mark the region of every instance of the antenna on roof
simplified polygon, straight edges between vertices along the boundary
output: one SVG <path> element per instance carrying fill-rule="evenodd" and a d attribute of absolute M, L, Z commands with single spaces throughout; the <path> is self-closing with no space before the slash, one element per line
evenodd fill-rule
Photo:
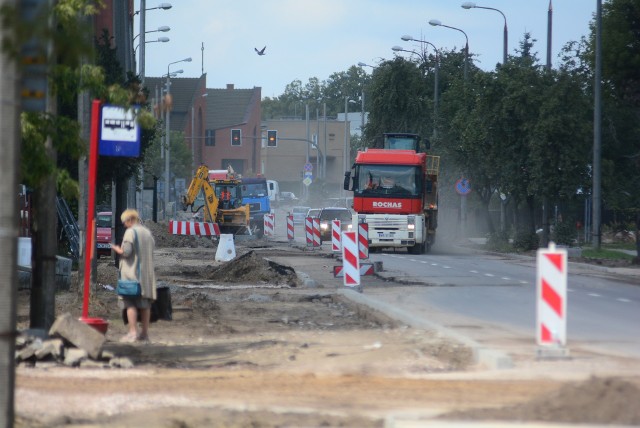
<path fill-rule="evenodd" d="M 201 75 L 205 74 L 204 73 L 204 44 L 202 41 L 201 52 Z"/>

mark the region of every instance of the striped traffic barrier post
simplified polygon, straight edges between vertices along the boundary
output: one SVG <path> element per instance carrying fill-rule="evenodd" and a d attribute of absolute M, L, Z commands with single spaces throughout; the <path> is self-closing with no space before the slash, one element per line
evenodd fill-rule
<path fill-rule="evenodd" d="M 274 215 L 272 214 L 264 214 L 263 219 L 264 229 L 264 235 L 267 236 L 274 236 Z"/>
<path fill-rule="evenodd" d="M 321 238 L 320 223 L 320 219 L 318 218 L 313 218 L 313 246 L 316 247 L 320 247 L 321 245 Z"/>
<path fill-rule="evenodd" d="M 337 252 L 337 253 L 341 252 L 341 220 L 332 220 L 332 252 Z"/>
<path fill-rule="evenodd" d="M 287 238 L 290 242 L 294 240 L 294 235 L 295 237 L 294 230 L 294 224 L 293 215 L 289 214 L 288 216 L 287 214 Z"/>
<path fill-rule="evenodd" d="M 343 284 L 348 287 L 352 287 L 359 288 L 360 284 L 360 278 L 357 237 L 357 232 L 343 232 L 341 240 L 342 245 L 343 275 Z"/>
<path fill-rule="evenodd" d="M 208 236 L 220 236 L 219 226 L 217 223 L 203 222 L 179 221 L 171 220 L 169 222 L 169 233 L 175 235 L 185 235 Z"/>
<path fill-rule="evenodd" d="M 368 229 L 368 223 L 358 223 L 358 239 L 359 259 L 368 259 L 369 255 Z"/>
<path fill-rule="evenodd" d="M 569 351 L 565 348 L 566 342 L 567 292 L 567 251 L 563 249 L 557 249 L 552 241 L 547 249 L 538 249 L 537 254 L 537 273 L 536 277 L 537 317 L 536 333 L 538 348 L 538 356 L 567 356 Z"/>
<path fill-rule="evenodd" d="M 311 217 L 305 217 L 305 224 L 306 246 L 308 247 L 312 247 L 313 245 L 313 218 Z"/>

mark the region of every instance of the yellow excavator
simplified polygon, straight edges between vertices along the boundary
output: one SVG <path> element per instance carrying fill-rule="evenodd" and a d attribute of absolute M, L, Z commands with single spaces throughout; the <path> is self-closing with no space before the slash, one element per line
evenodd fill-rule
<path fill-rule="evenodd" d="M 241 203 L 242 199 L 241 195 L 235 195 L 235 205 L 233 200 L 225 203 L 229 203 L 229 206 L 221 206 L 220 198 L 216 195 L 216 191 L 209 182 L 209 168 L 205 165 L 201 165 L 197 170 L 188 188 L 186 193 L 182 198 L 183 209 L 186 211 L 189 206 L 192 213 L 197 213 L 202 207 L 204 215 L 204 221 L 218 223 L 221 233 L 226 233 L 237 234 L 246 232 L 250 233 L 250 212 L 249 205 L 237 206 Z M 194 203 L 196 203 L 201 192 L 204 194 L 204 202 L 201 206 L 194 207 Z M 241 187 L 237 186 L 238 192 Z"/>

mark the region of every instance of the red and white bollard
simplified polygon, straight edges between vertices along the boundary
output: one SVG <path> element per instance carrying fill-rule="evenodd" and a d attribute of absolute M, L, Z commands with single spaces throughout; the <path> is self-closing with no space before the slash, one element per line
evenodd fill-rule
<path fill-rule="evenodd" d="M 355 287 L 359 288 L 360 284 L 360 266 L 358 255 L 357 232 L 343 232 L 341 242 L 342 242 L 343 276 L 343 284 L 348 287 Z"/>
<path fill-rule="evenodd" d="M 368 223 L 358 223 L 358 239 L 359 259 L 368 259 L 369 255 L 368 229 Z"/>
<path fill-rule="evenodd" d="M 538 249 L 537 254 L 537 275 L 536 279 L 537 311 L 537 321 L 536 330 L 537 344 L 541 347 L 545 350 L 538 349 L 538 353 L 543 353 L 550 348 L 555 348 L 556 353 L 566 345 L 567 297 L 567 251 L 563 249 L 557 249 L 552 241 L 547 249 Z"/>
<path fill-rule="evenodd" d="M 306 244 L 309 248 L 313 246 L 313 218 L 311 217 L 305 217 L 305 226 Z"/>
<path fill-rule="evenodd" d="M 265 214 L 264 217 L 264 235 L 267 236 L 274 236 L 275 216 L 274 214 Z"/>
<path fill-rule="evenodd" d="M 318 218 L 313 218 L 313 246 L 316 247 L 320 247 L 321 245 L 321 238 L 320 223 L 320 219 Z"/>
<path fill-rule="evenodd" d="M 332 220 L 332 252 L 341 252 L 341 220 Z"/>
<path fill-rule="evenodd" d="M 294 240 L 294 224 L 293 215 L 288 215 L 287 218 L 287 238 L 290 242 Z"/>

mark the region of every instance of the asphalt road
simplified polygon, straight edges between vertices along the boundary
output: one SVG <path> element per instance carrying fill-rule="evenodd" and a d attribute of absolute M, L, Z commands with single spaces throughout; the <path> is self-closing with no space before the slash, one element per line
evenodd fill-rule
<path fill-rule="evenodd" d="M 376 296 L 407 310 L 434 317 L 436 313 L 441 314 L 440 320 L 448 324 L 471 327 L 475 324 L 493 326 L 513 333 L 531 345 L 535 345 L 536 301 L 536 260 L 531 257 L 478 253 L 439 242 L 428 255 L 411 255 L 402 250 L 371 254 L 370 261 L 383 261 L 385 276 L 397 278 L 409 286 L 402 289 L 376 290 Z M 584 348 L 615 355 L 628 355 L 640 358 L 640 270 L 633 276 L 621 275 L 580 264 L 570 263 L 568 269 L 567 324 L 567 346 L 578 345 Z M 277 210 L 276 215 L 276 237 L 286 237 L 285 210 Z M 304 246 L 304 225 L 295 225 L 295 242 Z M 473 328 L 467 328 L 464 333 L 473 333 Z M 324 243 L 322 247 L 329 247 L 331 243 Z"/>
<path fill-rule="evenodd" d="M 383 261 L 385 269 L 390 276 L 397 275 L 407 282 L 423 282 L 433 286 L 412 288 L 404 298 L 418 306 L 428 306 L 483 323 L 490 323 L 535 339 L 536 305 L 536 275 L 535 258 L 505 257 L 486 254 L 461 254 L 450 250 L 417 256 L 398 251 L 371 255 L 373 261 Z M 568 269 L 567 326 L 567 346 L 577 342 L 584 346 L 615 354 L 640 356 L 640 271 L 636 277 L 622 276 L 571 264 Z"/>

